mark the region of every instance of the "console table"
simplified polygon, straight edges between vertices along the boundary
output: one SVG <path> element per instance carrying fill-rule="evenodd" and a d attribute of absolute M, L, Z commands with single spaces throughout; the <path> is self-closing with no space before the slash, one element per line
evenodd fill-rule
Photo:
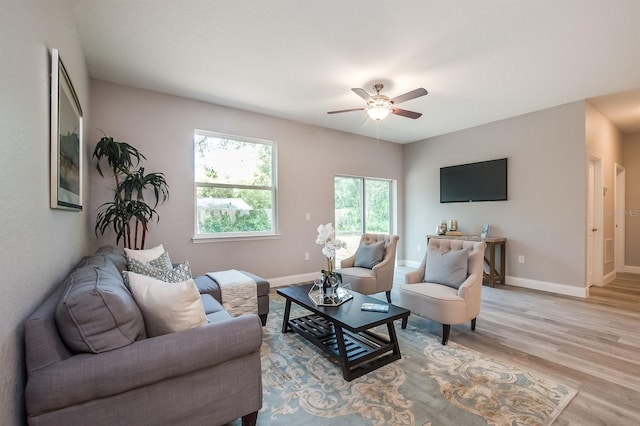
<path fill-rule="evenodd" d="M 492 287 L 496 284 L 505 284 L 506 246 L 506 238 L 492 237 L 482 237 L 475 235 L 449 236 L 445 235 L 428 235 L 428 239 L 432 238 L 445 239 L 450 239 L 474 241 L 480 241 L 485 242 L 487 246 L 487 250 L 484 257 L 484 261 L 488 268 L 488 272 L 483 270 L 484 276 L 483 274 L 484 281 Z M 499 252 L 500 260 L 499 267 L 496 266 L 496 247 Z"/>

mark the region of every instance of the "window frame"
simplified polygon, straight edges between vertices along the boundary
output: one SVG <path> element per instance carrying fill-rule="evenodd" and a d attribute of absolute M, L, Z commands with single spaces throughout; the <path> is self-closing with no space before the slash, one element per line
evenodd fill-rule
<path fill-rule="evenodd" d="M 193 167 L 194 173 L 193 177 L 194 187 L 194 224 L 192 242 L 197 243 L 259 239 L 275 239 L 280 238 L 278 220 L 277 154 L 277 143 L 273 141 L 262 139 L 204 130 L 200 129 L 194 129 L 193 136 Z M 271 147 L 271 186 L 237 184 L 202 182 L 196 181 L 196 173 L 195 169 L 196 159 L 196 138 L 199 136 L 210 137 L 220 139 L 226 139 L 241 143 L 267 145 Z M 270 231 L 249 231 L 209 233 L 200 233 L 198 223 L 198 188 L 250 189 L 257 190 L 267 190 L 271 192 L 272 227 Z"/>
<path fill-rule="evenodd" d="M 368 207 L 367 196 L 367 181 L 386 182 L 389 186 L 389 209 L 388 213 L 389 217 L 389 235 L 392 235 L 396 233 L 397 225 L 397 180 L 390 178 L 382 178 L 366 176 L 360 176 L 341 174 L 336 174 L 334 177 L 334 189 L 336 178 L 350 179 L 357 180 L 362 182 L 361 203 L 362 208 L 361 215 L 361 224 L 360 235 L 367 232 L 367 211 Z M 353 252 L 343 251 L 339 251 L 339 259 L 353 255 Z M 334 222 L 336 221 L 335 214 L 335 191 L 334 194 Z M 335 223 L 336 230 L 339 224 Z"/>

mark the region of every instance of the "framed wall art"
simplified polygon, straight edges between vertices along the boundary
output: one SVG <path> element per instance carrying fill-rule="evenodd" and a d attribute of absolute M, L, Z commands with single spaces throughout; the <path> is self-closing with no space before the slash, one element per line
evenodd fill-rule
<path fill-rule="evenodd" d="M 82 210 L 82 194 L 83 140 L 83 113 L 76 93 L 70 78 L 61 60 L 57 49 L 52 49 L 51 54 L 52 59 L 51 70 L 51 208 L 72 210 Z"/>

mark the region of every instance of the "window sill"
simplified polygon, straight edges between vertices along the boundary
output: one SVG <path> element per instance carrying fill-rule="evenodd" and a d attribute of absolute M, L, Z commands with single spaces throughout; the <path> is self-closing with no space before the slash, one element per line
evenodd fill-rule
<path fill-rule="evenodd" d="M 269 240 L 280 239 L 281 234 L 270 234 L 268 235 L 236 235 L 232 236 L 228 235 L 222 236 L 196 236 L 192 237 L 192 243 L 196 244 L 209 243 L 215 243 L 233 241 L 242 241 L 265 240 Z"/>

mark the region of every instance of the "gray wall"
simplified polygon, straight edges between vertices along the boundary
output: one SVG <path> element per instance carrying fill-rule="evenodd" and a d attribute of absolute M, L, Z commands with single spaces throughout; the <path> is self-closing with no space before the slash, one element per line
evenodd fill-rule
<path fill-rule="evenodd" d="M 162 242 L 174 261 L 188 259 L 195 274 L 231 268 L 246 269 L 268 278 L 292 276 L 318 271 L 326 264 L 319 247 L 315 243 L 317 225 L 332 222 L 334 213 L 333 177 L 339 174 L 395 179 L 402 195 L 402 145 L 367 138 L 187 99 L 118 85 L 98 80 L 91 80 L 91 105 L 93 125 L 89 133 L 93 146 L 101 136 L 98 128 L 117 139 L 127 141 L 147 156 L 146 169 L 165 173 L 170 187 L 170 201 L 159 207 L 160 223 L 152 226 L 146 248 Z M 193 129 L 199 129 L 276 141 L 278 150 L 279 218 L 281 238 L 272 240 L 234 241 L 194 244 L 191 239 L 194 231 Z M 96 208 L 111 197 L 112 179 L 102 178 L 92 170 L 91 200 L 93 221 Z M 95 245 L 112 243 L 116 240 L 110 235 L 95 241 Z M 310 261 L 304 260 L 304 252 L 310 252 Z M 311 213 L 311 220 L 306 222 L 305 213 Z M 398 199 L 399 206 L 403 205 L 402 198 Z M 402 236 L 402 222 L 398 230 Z"/>
<path fill-rule="evenodd" d="M 0 113 L 0 189 L 2 201 L 0 212 L 0 287 L 2 294 L 0 298 L 0 409 L 2 425 L 19 424 L 24 421 L 23 406 L 24 369 L 23 354 L 23 321 L 52 288 L 89 249 L 88 212 L 73 212 L 49 209 L 49 145 L 50 48 L 58 48 L 74 84 L 87 118 L 89 110 L 88 93 L 89 82 L 70 9 L 65 1 L 10 1 L 2 0 L 0 8 Z"/>
<path fill-rule="evenodd" d="M 637 237 L 640 235 L 640 149 L 640 133 L 629 134 L 624 136 L 624 163 L 626 178 L 626 190 L 625 209 L 627 213 L 625 221 L 625 232 L 626 236 L 625 243 L 625 266 L 633 267 L 632 271 L 636 273 L 640 273 L 640 238 Z"/>
<path fill-rule="evenodd" d="M 585 102 L 576 102 L 405 145 L 404 155 L 405 177 L 405 229 L 409 230 L 404 239 L 405 258 L 417 262 L 424 256 L 426 234 L 433 234 L 441 219 L 457 219 L 460 230 L 466 234 L 480 234 L 483 222 L 491 225 L 490 236 L 507 237 L 507 256 L 506 269 L 507 283 L 577 295 L 584 295 L 585 265 Z M 508 201 L 439 204 L 439 168 L 445 166 L 495 159 L 508 156 Z M 524 265 L 517 262 L 518 255 L 526 256 Z"/>

